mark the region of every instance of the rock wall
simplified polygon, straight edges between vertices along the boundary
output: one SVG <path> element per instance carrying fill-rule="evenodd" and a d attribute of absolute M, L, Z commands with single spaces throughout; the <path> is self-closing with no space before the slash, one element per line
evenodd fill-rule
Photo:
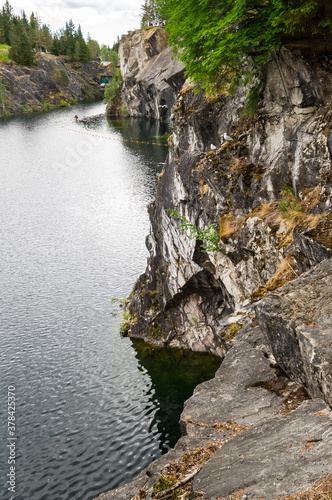
<path fill-rule="evenodd" d="M 332 80 L 332 57 L 324 55 L 306 56 L 284 49 L 267 65 L 262 99 L 256 115 L 242 117 L 245 100 L 240 92 L 235 97 L 225 94 L 208 99 L 194 93 L 188 83 L 183 87 L 173 109 L 175 120 L 166 166 L 158 182 L 156 200 L 149 206 L 151 230 L 146 242 L 150 255 L 145 273 L 138 279 L 130 298 L 131 325 L 129 334 L 152 343 L 213 352 L 224 358 L 215 378 L 198 386 L 185 405 L 180 421 L 182 436 L 173 450 L 153 463 L 132 482 L 116 490 L 100 495 L 99 500 L 153 498 L 247 499 L 286 500 L 332 498 L 332 312 L 331 308 L 332 260 L 331 122 Z M 219 246 L 206 252 L 193 234 L 194 226 L 204 232 L 213 223 L 220 240 Z M 181 228 L 184 216 L 190 227 Z M 169 209 L 176 210 L 180 217 L 171 215 Z"/>
<path fill-rule="evenodd" d="M 102 98 L 99 80 L 102 70 L 97 62 L 79 63 L 68 63 L 67 58 L 54 56 L 50 54 L 37 54 L 34 66 L 28 67 L 11 62 L 7 64 L 0 61 L 0 76 L 5 87 L 5 114 L 11 114 L 35 111 L 65 105 L 76 100 L 82 100 L 90 98 Z M 0 106 L 0 115 L 4 114 L 2 106 Z"/>
<path fill-rule="evenodd" d="M 155 27 L 147 30 L 137 30 L 121 37 L 119 48 L 120 68 L 124 83 L 122 94 L 122 99 L 130 116 L 137 117 L 149 117 L 165 121 L 169 120 L 176 97 L 184 82 L 184 68 L 181 62 L 173 60 L 173 51 L 168 45 L 168 36 L 162 27 Z"/>
<path fill-rule="evenodd" d="M 268 64 L 263 99 L 256 115 L 241 119 L 245 101 L 241 93 L 234 97 L 225 94 L 207 100 L 187 86 L 182 89 L 173 110 L 175 121 L 166 167 L 158 183 L 156 200 L 150 207 L 151 231 L 146 242 L 150 253 L 146 271 L 135 284 L 130 307 L 133 317 L 130 334 L 158 343 L 198 350 L 208 350 L 222 356 L 227 348 L 227 331 L 230 323 L 246 324 L 246 316 L 253 317 L 253 301 L 302 273 L 331 255 L 331 143 L 332 60 L 326 56 L 309 61 L 283 48 L 279 57 Z M 213 223 L 221 239 L 218 252 L 202 252 L 201 241 L 195 239 L 189 230 L 181 231 L 180 220 L 170 215 L 169 209 L 174 209 L 202 231 Z M 233 139 L 224 141 L 225 132 Z"/>

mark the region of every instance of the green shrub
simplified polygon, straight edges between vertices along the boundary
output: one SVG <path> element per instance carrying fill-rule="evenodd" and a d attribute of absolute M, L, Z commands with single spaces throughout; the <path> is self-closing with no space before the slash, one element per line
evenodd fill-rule
<path fill-rule="evenodd" d="M 41 102 L 41 107 L 43 111 L 45 111 L 49 110 L 51 105 L 49 101 L 43 99 Z"/>
<path fill-rule="evenodd" d="M 282 218 L 287 219 L 297 219 L 301 217 L 305 212 L 304 208 L 300 205 L 300 201 L 296 195 L 292 187 L 285 185 L 284 184 L 281 192 L 283 197 L 279 203 L 278 209 L 281 214 Z"/>
<path fill-rule="evenodd" d="M 182 221 L 180 225 L 181 230 L 189 229 L 194 238 L 199 241 L 206 242 L 207 244 L 202 243 L 201 247 L 203 252 L 216 251 L 220 251 L 221 249 L 219 245 L 220 241 L 219 235 L 215 228 L 214 224 L 209 225 L 207 229 L 201 230 L 178 212 L 172 209 L 168 209 L 168 211 L 172 217 L 178 217 Z"/>
<path fill-rule="evenodd" d="M 10 58 L 9 60 L 8 54 L 9 56 L 9 51 L 11 47 L 8 45 L 4 44 L 0 44 L 0 60 L 2 61 L 9 62 Z"/>
<path fill-rule="evenodd" d="M 122 76 L 120 71 L 119 69 L 117 73 L 105 86 L 105 90 L 103 103 L 107 103 L 107 101 L 111 99 L 115 104 L 120 104 L 121 100 Z"/>

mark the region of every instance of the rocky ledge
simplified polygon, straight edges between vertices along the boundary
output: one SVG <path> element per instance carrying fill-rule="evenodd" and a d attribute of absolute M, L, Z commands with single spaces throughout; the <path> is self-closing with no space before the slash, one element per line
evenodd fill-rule
<path fill-rule="evenodd" d="M 182 437 L 173 450 L 154 462 L 129 484 L 99 496 L 98 500 L 124 499 L 184 498 L 212 500 L 229 498 L 233 500 L 248 499 L 277 499 L 291 500 L 332 498 L 332 413 L 329 403 L 332 386 L 332 351 L 331 306 L 332 260 L 328 259 L 256 305 L 259 323 L 246 325 L 234 338 L 214 379 L 200 384 L 186 403 L 181 418 Z M 284 346 L 296 341 L 296 336 L 303 339 L 303 333 L 313 330 L 317 333 L 311 336 L 311 350 L 301 348 L 301 342 L 292 352 L 296 351 L 295 363 L 285 361 Z M 297 319 L 285 329 L 280 327 L 289 315 L 290 310 Z M 298 369 L 305 365 L 306 377 L 299 384 Z M 276 343 L 275 336 L 280 337 L 280 333 L 291 338 L 280 344 Z M 324 342 L 317 344 L 314 353 L 314 340 L 323 335 Z"/>
<path fill-rule="evenodd" d="M 50 54 L 38 54 L 35 59 L 35 63 L 31 68 L 11 62 L 7 63 L 0 62 L 0 76 L 5 87 L 5 109 L 0 105 L 0 115 L 4 115 L 50 109 L 54 107 L 65 106 L 80 100 L 95 98 L 102 98 L 99 80 L 102 70 L 98 62 L 76 63 L 70 63 L 66 57 L 62 56 L 57 57 Z"/>

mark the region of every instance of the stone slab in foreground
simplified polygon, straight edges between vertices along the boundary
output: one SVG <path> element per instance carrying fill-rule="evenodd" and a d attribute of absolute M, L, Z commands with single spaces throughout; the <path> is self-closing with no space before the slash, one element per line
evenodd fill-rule
<path fill-rule="evenodd" d="M 194 492 L 204 492 L 204 500 L 220 499 L 239 492 L 246 495 L 250 499 L 273 499 L 280 496 L 291 495 L 311 489 L 317 479 L 332 471 L 332 413 L 322 400 L 307 400 L 299 407 L 288 415 L 278 415 L 254 425 L 247 431 L 236 436 L 225 444 L 203 467 L 193 481 L 191 499 Z"/>

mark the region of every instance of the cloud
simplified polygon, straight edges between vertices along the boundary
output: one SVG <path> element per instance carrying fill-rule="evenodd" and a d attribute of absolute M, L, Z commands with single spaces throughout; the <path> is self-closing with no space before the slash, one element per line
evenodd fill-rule
<path fill-rule="evenodd" d="M 134 0 L 99 0 L 97 5 L 90 0 L 25 0 L 24 5 L 24 10 L 28 16 L 33 11 L 40 16 L 42 23 L 49 24 L 51 29 L 55 31 L 65 26 L 65 22 L 72 19 L 76 27 L 80 24 L 85 37 L 89 31 L 91 37 L 100 43 L 111 44 L 120 36 L 128 31 L 139 27 L 140 23 L 141 5 L 140 1 Z M 15 13 L 19 13 L 22 9 L 22 0 L 11 0 L 10 3 L 14 7 Z"/>

